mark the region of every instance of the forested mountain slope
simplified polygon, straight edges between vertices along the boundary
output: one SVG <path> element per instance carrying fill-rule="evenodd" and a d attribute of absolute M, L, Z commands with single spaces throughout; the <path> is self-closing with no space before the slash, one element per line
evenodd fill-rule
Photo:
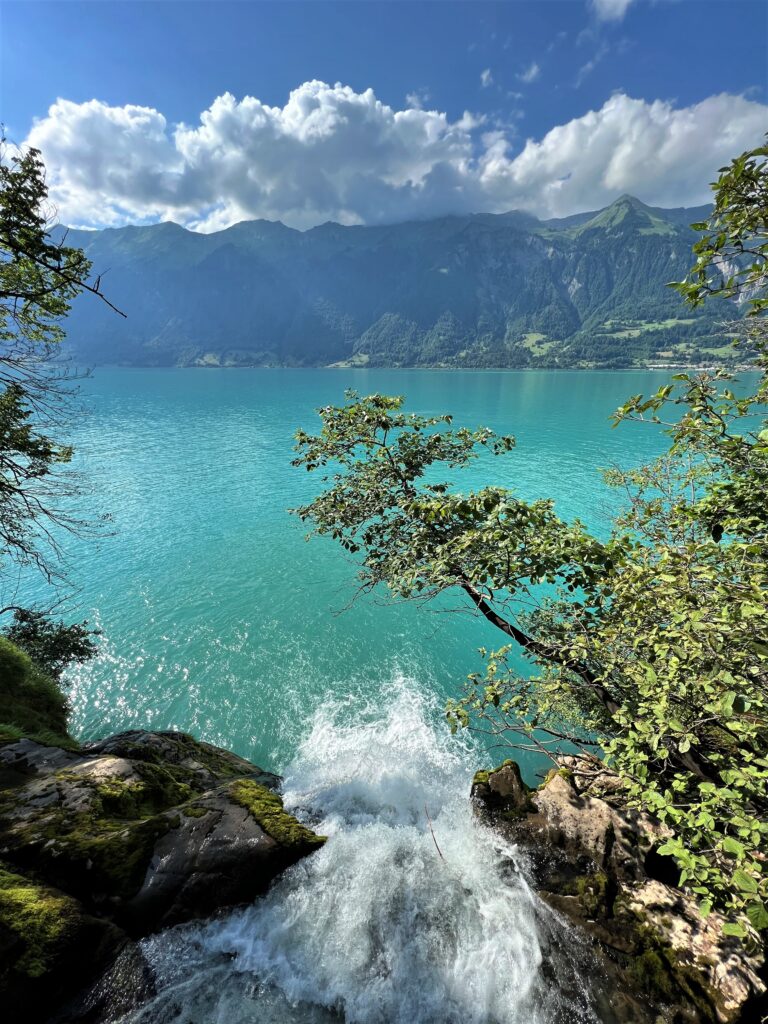
<path fill-rule="evenodd" d="M 459 216 L 380 227 L 341 226 L 330 222 L 303 233 L 269 221 L 243 222 L 215 234 L 198 234 L 171 223 L 88 232 L 69 231 L 68 244 L 84 247 L 111 300 L 129 314 L 125 321 L 85 297 L 75 303 L 69 326 L 70 346 L 77 360 L 91 364 L 164 365 L 322 365 L 514 367 L 519 366 L 630 365 L 649 362 L 713 360 L 723 344 L 716 322 L 734 314 L 732 308 L 712 303 L 703 313 L 689 311 L 667 282 L 683 277 L 691 262 L 691 246 L 696 236 L 687 225 L 705 216 L 707 208 L 661 210 L 625 195 L 603 211 L 547 222 L 521 212 Z"/>

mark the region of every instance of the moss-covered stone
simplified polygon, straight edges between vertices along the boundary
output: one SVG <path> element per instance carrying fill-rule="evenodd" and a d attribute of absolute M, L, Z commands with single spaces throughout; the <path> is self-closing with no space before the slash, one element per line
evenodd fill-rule
<path fill-rule="evenodd" d="M 207 808 L 198 804 L 187 804 L 183 809 L 183 813 L 186 817 L 199 818 L 204 816 L 209 812 Z"/>
<path fill-rule="evenodd" d="M 68 975 L 82 979 L 86 966 L 73 963 L 90 944 L 114 950 L 116 933 L 123 942 L 164 926 L 204 916 L 226 906 L 249 901 L 265 891 L 282 870 L 314 850 L 324 841 L 286 812 L 274 788 L 277 778 L 238 757 L 175 733 L 132 732 L 91 744 L 74 754 L 52 750 L 25 739 L 0 750 L 0 848 L 17 885 L 0 905 L 0 967 L 12 954 L 23 964 L 10 979 L 6 1001 L 0 984 L 0 1007 L 13 996 L 16 1007 L 35 997 L 27 985 L 35 971 L 68 993 Z M 61 939 L 54 965 L 50 968 L 40 950 Z M 79 924 L 74 939 L 67 929 L 63 909 L 71 907 Z M 33 899 L 35 886 L 48 896 Z M 12 916 L 16 931 L 1 918 Z M 275 842 L 262 841 L 266 832 Z"/>
<path fill-rule="evenodd" d="M 105 899 L 126 899 L 136 892 L 143 881 L 156 841 L 171 828 L 168 816 L 156 815 L 142 820 L 128 821 L 123 819 L 102 817 L 95 813 L 80 813 L 52 812 L 44 821 L 36 820 L 24 828 L 16 830 L 6 850 L 8 858 L 22 867 L 30 867 L 41 873 L 55 886 L 73 894 L 87 903 L 97 906 Z"/>
<path fill-rule="evenodd" d="M 79 911 L 77 902 L 69 897 L 37 884 L 0 866 L 0 927 L 6 934 L 6 944 L 11 946 L 10 955 L 14 970 L 31 978 L 42 977 L 58 953 Z"/>
<path fill-rule="evenodd" d="M 282 799 L 277 793 L 252 780 L 240 779 L 231 784 L 229 792 L 234 801 L 247 809 L 263 830 L 284 846 L 288 847 L 321 845 L 326 841 L 326 837 L 317 835 L 284 810 Z"/>
<path fill-rule="evenodd" d="M 542 789 L 546 787 L 554 778 L 558 777 L 563 778 L 569 781 L 573 779 L 574 775 L 573 771 L 569 768 L 565 766 L 561 766 L 549 770 L 539 788 Z"/>
<path fill-rule="evenodd" d="M 722 1018 L 718 1012 L 722 1002 L 720 994 L 706 982 L 702 972 L 662 938 L 652 923 L 637 920 L 631 926 L 636 951 L 626 971 L 634 985 L 651 1000 L 658 1004 L 687 1004 L 695 1009 L 696 1020 L 702 1024 L 712 1024 Z"/>
<path fill-rule="evenodd" d="M 605 872 L 596 872 L 578 878 L 576 884 L 576 892 L 585 911 L 590 916 L 594 916 L 599 913 L 607 913 L 609 909 L 609 878 Z"/>
<path fill-rule="evenodd" d="M 110 922 L 87 914 L 78 901 L 65 894 L 9 869 L 0 863 L 0 1006 L 3 1020 L 16 1021 L 47 1020 L 84 986 L 88 985 L 126 942 L 126 936 Z"/>

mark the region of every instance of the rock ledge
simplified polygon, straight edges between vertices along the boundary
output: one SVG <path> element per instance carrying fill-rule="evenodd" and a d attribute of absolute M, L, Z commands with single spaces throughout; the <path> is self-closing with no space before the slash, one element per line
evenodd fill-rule
<path fill-rule="evenodd" d="M 695 902 L 673 884 L 678 876 L 671 861 L 654 853 L 665 832 L 647 817 L 622 807 L 619 779 L 607 773 L 598 760 L 585 772 L 583 762 L 564 757 L 539 788 L 532 790 L 524 784 L 518 765 L 510 760 L 495 770 L 477 773 L 471 790 L 476 811 L 525 851 L 531 863 L 537 889 L 541 897 L 589 936 L 603 965 L 608 987 L 621 995 L 621 1023 L 662 1020 L 671 1024 L 730 1024 L 756 1022 L 766 1010 L 766 962 L 763 953 L 747 951 L 738 940 L 721 935 L 721 919 L 714 913 L 704 920 Z"/>
<path fill-rule="evenodd" d="M 74 751 L 22 739 L 0 747 L 0 994 L 12 1020 L 23 1009 L 26 1020 L 43 1019 L 86 984 L 134 939 L 165 927 L 210 914 L 223 907 L 250 901 L 264 892 L 280 872 L 325 842 L 283 809 L 278 779 L 238 756 L 178 732 L 125 732 Z"/>

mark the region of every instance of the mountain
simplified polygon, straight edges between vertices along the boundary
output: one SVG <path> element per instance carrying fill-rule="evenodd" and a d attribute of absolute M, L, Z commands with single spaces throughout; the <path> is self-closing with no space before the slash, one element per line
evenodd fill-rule
<path fill-rule="evenodd" d="M 691 247 L 697 236 L 687 225 L 706 216 L 709 208 L 663 210 L 624 195 L 605 210 L 544 222 L 527 213 L 481 214 L 373 227 L 324 224 L 304 233 L 270 221 L 243 222 L 216 233 L 200 235 L 172 223 L 68 233 L 68 243 L 84 247 L 111 301 L 129 314 L 125 321 L 88 295 L 76 299 L 68 326 L 70 350 L 78 361 L 90 364 L 157 365 L 326 365 L 502 367 L 535 366 L 617 366 L 665 360 L 686 361 L 715 358 L 722 343 L 715 324 L 729 314 L 724 304 L 713 303 L 703 311 L 689 311 L 667 282 L 683 277 L 691 263 Z"/>

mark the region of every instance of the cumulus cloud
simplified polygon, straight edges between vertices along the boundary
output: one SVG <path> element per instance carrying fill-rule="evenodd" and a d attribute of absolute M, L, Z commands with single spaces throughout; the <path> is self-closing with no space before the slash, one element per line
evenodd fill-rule
<path fill-rule="evenodd" d="M 540 77 L 540 67 L 536 62 L 532 62 L 523 72 L 517 75 L 518 79 L 527 84 L 532 83 Z"/>
<path fill-rule="evenodd" d="M 217 230 L 240 220 L 264 217 L 304 229 L 331 219 L 345 224 L 384 223 L 456 213 L 526 209 L 542 216 L 560 216 L 605 205 L 625 191 L 656 205 L 692 205 L 709 200 L 708 186 L 718 167 L 762 138 L 768 106 L 744 97 L 722 94 L 687 107 L 614 95 L 604 105 L 525 143 L 521 151 L 513 151 L 513 129 L 486 130 L 485 119 L 466 113 L 455 121 L 439 111 L 410 107 L 398 111 L 378 100 L 371 89 L 358 94 L 349 87 L 313 81 L 294 89 L 284 106 L 271 107 L 252 97 L 219 96 L 194 125 L 169 125 L 160 111 L 138 106 L 113 107 L 95 100 L 80 104 L 60 99 L 34 125 L 25 143 L 41 149 L 61 221 L 74 225 L 97 226 L 170 219 L 200 230 Z"/>
<path fill-rule="evenodd" d="M 489 87 L 493 82 L 493 76 L 490 68 L 485 68 L 481 73 L 480 78 L 482 87 L 485 88 Z"/>
<path fill-rule="evenodd" d="M 628 8 L 634 0 L 591 0 L 590 5 L 598 19 L 602 21 L 617 21 L 622 20 Z"/>

